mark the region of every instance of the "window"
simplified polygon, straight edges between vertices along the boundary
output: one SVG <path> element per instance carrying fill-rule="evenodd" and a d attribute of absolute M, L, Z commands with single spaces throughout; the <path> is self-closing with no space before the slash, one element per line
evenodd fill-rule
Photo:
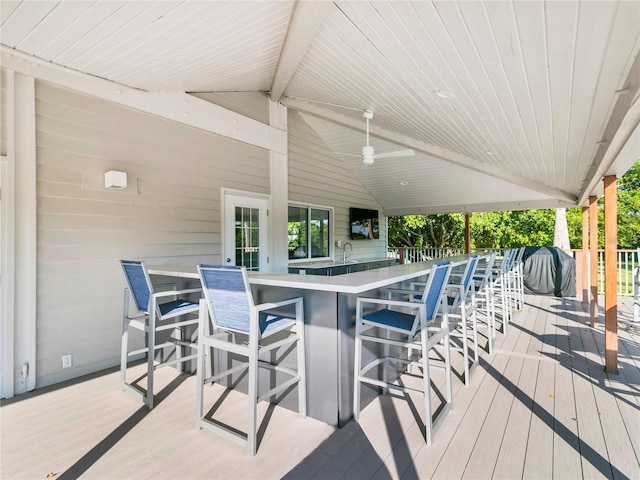
<path fill-rule="evenodd" d="M 330 257 L 331 234 L 330 229 L 331 220 L 330 217 L 331 209 L 327 208 L 290 205 L 288 208 L 288 256 L 290 260 L 318 259 Z"/>

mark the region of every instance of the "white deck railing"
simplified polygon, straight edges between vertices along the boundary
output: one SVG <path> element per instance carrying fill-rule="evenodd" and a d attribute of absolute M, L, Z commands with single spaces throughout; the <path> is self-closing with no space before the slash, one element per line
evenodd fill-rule
<path fill-rule="evenodd" d="M 402 263 L 410 263 L 422 261 L 434 258 L 442 258 L 464 253 L 464 249 L 456 248 L 433 248 L 411 247 L 388 247 L 387 257 L 397 259 Z M 617 270 L 618 274 L 617 285 L 617 294 L 621 296 L 631 296 L 633 293 L 633 268 L 640 263 L 636 250 L 617 250 Z M 598 294 L 604 294 L 604 250 L 598 250 Z M 581 254 L 582 250 L 571 250 L 567 252 L 575 258 L 577 262 L 581 262 Z M 506 249 L 495 249 L 501 251 Z M 478 251 L 488 251 L 483 249 Z"/>
<path fill-rule="evenodd" d="M 636 265 L 640 265 L 640 260 L 638 257 L 636 250 L 617 250 L 617 295 L 622 296 L 633 296 L 633 271 Z M 598 250 L 598 294 L 604 294 L 604 250 Z M 582 250 L 571 250 L 566 253 L 573 255 L 577 262 L 581 262 L 582 258 Z"/>
<path fill-rule="evenodd" d="M 387 257 L 397 259 L 402 263 L 411 263 L 423 261 L 435 258 L 442 258 L 457 255 L 464 253 L 464 249 L 452 248 L 432 248 L 410 247 L 388 247 Z"/>

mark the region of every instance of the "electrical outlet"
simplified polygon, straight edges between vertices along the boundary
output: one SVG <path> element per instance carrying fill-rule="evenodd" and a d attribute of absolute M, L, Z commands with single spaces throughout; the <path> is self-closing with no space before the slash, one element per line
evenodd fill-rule
<path fill-rule="evenodd" d="M 26 379 L 23 375 L 22 368 L 20 367 L 15 369 L 14 393 L 16 394 L 25 393 L 27 385 Z"/>
<path fill-rule="evenodd" d="M 72 356 L 71 354 L 67 354 L 62 356 L 62 369 L 72 367 Z"/>

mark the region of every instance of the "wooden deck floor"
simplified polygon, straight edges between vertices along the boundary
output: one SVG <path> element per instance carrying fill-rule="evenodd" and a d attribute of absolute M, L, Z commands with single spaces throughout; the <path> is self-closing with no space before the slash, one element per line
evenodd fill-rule
<path fill-rule="evenodd" d="M 436 433 L 434 445 L 426 446 L 416 418 L 422 415 L 420 400 L 396 395 L 381 396 L 363 410 L 360 421 L 336 430 L 311 418 L 300 419 L 295 412 L 261 403 L 262 437 L 257 456 L 250 459 L 242 449 L 214 435 L 194 428 L 194 378 L 164 369 L 158 371 L 159 380 L 165 383 L 155 410 L 148 412 L 135 397 L 120 391 L 115 370 L 3 401 L 0 410 L 0 478 L 5 479 L 45 479 L 49 473 L 58 478 L 137 478 L 160 479 L 195 478 L 330 478 L 470 478 L 538 478 L 542 479 L 613 478 L 640 479 L 640 325 L 631 324 L 630 300 L 619 300 L 619 375 L 607 375 L 603 370 L 604 328 L 591 329 L 579 300 L 530 296 L 505 336 L 499 335 L 494 355 L 483 354 L 469 386 L 465 388 L 459 378 L 454 379 L 454 408 Z M 243 394 L 229 391 L 220 413 L 244 421 Z M 211 394 L 223 393 L 213 387 Z"/>

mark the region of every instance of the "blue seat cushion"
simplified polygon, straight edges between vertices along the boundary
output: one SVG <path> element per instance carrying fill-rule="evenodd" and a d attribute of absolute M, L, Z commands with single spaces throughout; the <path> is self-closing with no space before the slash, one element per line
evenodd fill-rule
<path fill-rule="evenodd" d="M 295 319 L 287 317 L 276 315 L 267 314 L 261 312 L 259 316 L 259 326 L 261 334 L 269 333 L 275 330 L 285 328 L 295 323 Z"/>
<path fill-rule="evenodd" d="M 199 306 L 198 303 L 193 302 L 184 300 L 175 300 L 166 303 L 160 304 L 159 307 L 162 317 L 176 316 L 192 312 L 197 311 Z"/>
<path fill-rule="evenodd" d="M 366 315 L 362 319 L 370 323 L 374 323 L 381 326 L 385 326 L 410 332 L 413 326 L 415 319 L 415 314 L 410 314 L 398 311 L 387 309 L 382 309 Z"/>

